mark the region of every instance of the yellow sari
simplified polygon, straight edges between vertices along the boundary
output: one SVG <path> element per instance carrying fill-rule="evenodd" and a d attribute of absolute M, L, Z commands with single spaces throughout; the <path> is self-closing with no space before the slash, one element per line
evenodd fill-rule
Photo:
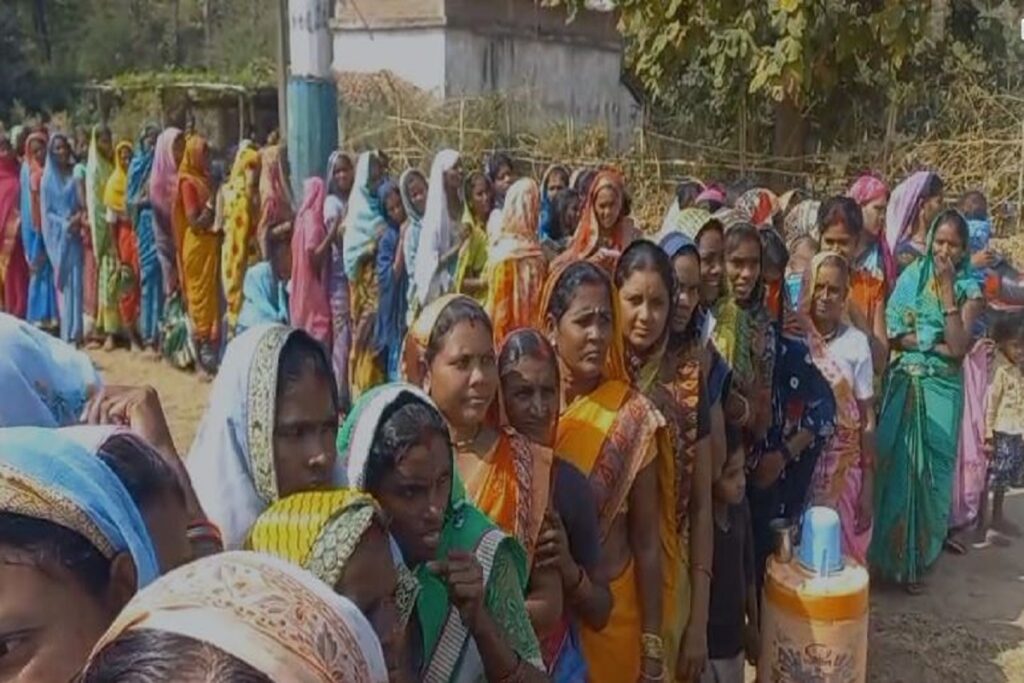
<path fill-rule="evenodd" d="M 487 295 L 487 289 L 472 293 L 463 291 L 463 283 L 468 278 L 476 279 L 481 277 L 487 264 L 488 254 L 488 243 L 485 224 L 474 217 L 467 201 L 462 219 L 462 223 L 469 232 L 469 238 L 463 243 L 458 255 L 456 266 L 454 285 L 454 291 L 470 296 L 482 304 L 486 303 Z"/>
<path fill-rule="evenodd" d="M 207 160 L 208 146 L 205 138 L 195 135 L 188 138 L 184 155 L 179 171 L 178 189 L 175 204 L 175 237 L 180 240 L 179 263 L 183 277 L 185 297 L 189 316 L 193 324 L 195 337 L 201 341 L 216 340 L 219 336 L 219 307 L 218 274 L 220 238 L 214 231 L 193 228 L 187 217 L 189 212 L 201 211 L 210 196 L 210 185 Z"/>
<path fill-rule="evenodd" d="M 260 260 L 260 249 L 256 239 L 257 212 L 248 192 L 252 174 L 258 167 L 260 155 L 253 147 L 243 147 L 238 151 L 228 180 L 222 190 L 218 205 L 218 227 L 224 238 L 221 250 L 221 278 L 227 304 L 227 315 L 228 329 L 234 331 L 243 301 L 243 286 L 246 269 Z"/>

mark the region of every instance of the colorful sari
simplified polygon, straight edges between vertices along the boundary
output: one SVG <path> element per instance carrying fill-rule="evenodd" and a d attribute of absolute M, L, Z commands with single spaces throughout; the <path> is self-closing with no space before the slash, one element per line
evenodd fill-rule
<path fill-rule="evenodd" d="M 202 212 L 210 197 L 210 183 L 208 167 L 208 146 L 205 138 L 196 135 L 188 138 L 184 155 L 178 174 L 178 189 L 175 201 L 175 232 L 180 240 L 180 260 L 187 312 L 192 323 L 194 337 L 200 342 L 214 342 L 220 337 L 220 299 L 218 271 L 220 251 L 220 236 L 210 229 L 201 229 L 193 226 L 188 217 Z"/>
<path fill-rule="evenodd" d="M 44 167 L 31 156 L 31 142 L 37 141 L 47 145 L 47 134 L 36 132 L 29 135 L 25 144 L 25 159 L 22 165 L 20 181 L 21 205 L 21 233 L 26 259 L 30 272 L 26 320 L 36 326 L 45 329 L 55 329 L 59 327 L 59 320 L 53 267 L 48 256 L 43 235 L 43 211 L 41 203 L 41 189 Z"/>
<path fill-rule="evenodd" d="M 328 286 L 329 268 L 328 258 L 324 258 L 319 269 L 313 267 L 314 252 L 327 236 L 323 220 L 323 206 L 325 194 L 324 180 L 313 176 L 305 181 L 303 203 L 298 212 L 292 237 L 292 270 L 290 282 L 290 310 L 291 324 L 307 332 L 327 349 L 331 348 L 332 326 Z"/>
<path fill-rule="evenodd" d="M 21 237 L 20 192 L 20 170 L 16 155 L 12 147 L 9 156 L 0 157 L 0 309 L 19 318 L 25 318 L 28 300 L 29 270 Z M 8 139 L 0 132 L 0 141 Z"/>
<path fill-rule="evenodd" d="M 606 364 L 605 381 L 590 394 L 578 397 L 563 409 L 559 420 L 554 451 L 588 477 L 597 503 L 602 543 L 617 517 L 627 513 L 629 494 L 639 473 L 650 465 L 661 468 L 666 458 L 671 458 L 664 418 L 651 402 L 629 384 L 623 357 L 623 335 L 613 292 L 612 346 Z M 643 655 L 641 647 L 642 617 L 635 565 L 632 558 L 618 577 L 613 577 L 610 584 L 614 604 L 607 624 L 600 632 L 582 624 L 581 643 L 591 682 L 596 683 L 639 680 Z M 558 282 L 568 264 L 549 274 L 542 297 L 541 316 L 545 315 Z M 659 520 L 668 514 L 669 501 L 661 501 Z M 674 605 L 675 594 L 662 595 L 662 605 Z"/>
<path fill-rule="evenodd" d="M 42 234 L 47 254 L 54 268 L 56 288 L 59 294 L 60 334 L 62 341 L 79 344 L 84 338 L 84 246 L 81 231 L 84 227 L 84 222 L 76 228 L 71 227 L 71 219 L 85 208 L 79 205 L 79 196 L 72 170 L 68 170 L 66 176 L 61 170 L 55 153 L 56 141 L 67 139 L 57 133 L 49 140 L 46 166 L 41 180 Z"/>
<path fill-rule="evenodd" d="M 896 265 L 885 234 L 883 229 L 883 233 L 876 236 L 874 245 L 867 250 L 856 259 L 855 267 L 859 270 L 866 270 L 875 277 L 882 280 L 886 285 L 886 296 L 895 283 L 897 276 Z M 850 188 L 847 195 L 856 201 L 861 208 L 876 200 L 889 197 L 889 189 L 885 182 L 868 173 L 859 177 Z"/>
<path fill-rule="evenodd" d="M 379 303 L 375 326 L 374 339 L 378 356 L 385 361 L 386 375 L 390 382 L 399 378 L 402 346 L 406 333 L 408 278 L 407 264 L 402 259 L 400 268 L 396 270 L 396 264 L 403 255 L 399 253 L 402 227 L 392 222 L 386 214 L 386 198 L 398 188 L 390 181 L 384 182 L 378 192 L 378 199 L 387 228 L 379 239 L 375 264 L 379 293 Z"/>
<path fill-rule="evenodd" d="M 259 151 L 261 159 L 259 185 L 260 209 L 257 231 L 257 241 L 262 248 L 265 244 L 265 233 L 272 227 L 292 220 L 294 216 L 291 192 L 286 179 L 284 168 L 285 147 L 278 145 L 271 145 Z M 264 254 L 264 258 L 269 258 L 269 254 Z"/>
<path fill-rule="evenodd" d="M 93 126 L 86 164 L 86 204 L 91 234 L 92 246 L 97 265 L 97 308 L 94 329 L 99 336 L 120 332 L 121 323 L 118 307 L 117 277 L 120 266 L 117 255 L 117 248 L 107 216 L 107 208 L 103 200 L 107 183 L 114 170 L 114 161 L 102 154 L 97 142 L 102 126 Z"/>
<path fill-rule="evenodd" d="M 274 452 L 274 433 L 276 418 L 277 384 L 282 351 L 287 340 L 296 331 L 280 325 L 261 325 L 244 331 L 228 344 L 221 368 L 215 379 L 209 401 L 187 459 L 188 470 L 198 498 L 208 517 L 221 530 L 225 549 L 240 549 L 254 522 L 264 510 L 279 499 Z M 335 484 L 343 480 L 340 464 L 335 476 Z"/>
<path fill-rule="evenodd" d="M 898 185 L 893 191 L 887 206 L 885 236 L 886 245 L 894 260 L 895 267 L 900 274 L 913 261 L 922 255 L 911 241 L 913 231 L 921 209 L 922 197 L 934 174 L 927 171 L 920 171 L 913 174 Z"/>
<path fill-rule="evenodd" d="M 141 273 L 137 241 L 128 210 L 127 196 L 128 166 L 121 161 L 122 150 L 132 150 L 131 142 L 121 141 L 115 146 L 115 169 L 108 180 L 104 193 L 103 200 L 108 212 L 108 220 L 120 265 L 117 281 L 118 308 L 122 324 L 129 329 L 134 329 L 139 316 L 141 299 L 139 283 Z"/>
<path fill-rule="evenodd" d="M 454 463 L 455 455 L 452 449 L 452 487 L 437 557 L 442 559 L 452 550 L 473 553 L 482 567 L 486 610 L 503 632 L 504 639 L 523 660 L 543 671 L 539 645 L 526 612 L 524 593 L 528 578 L 526 558 L 521 546 L 495 526 L 485 515 L 468 502 Z M 450 601 L 446 584 L 423 565 L 410 568 L 420 585 L 415 614 L 421 643 L 412 650 L 424 653 L 419 678 L 440 683 L 468 683 L 483 680 L 484 668 L 475 644 L 455 607 Z M 437 411 L 431 399 L 415 386 L 403 384 L 389 384 L 372 389 L 362 397 L 346 420 L 338 439 L 339 452 L 347 463 L 348 481 L 353 488 L 364 489 L 374 439 L 391 406 L 414 399 Z"/>
<path fill-rule="evenodd" d="M 490 249 L 484 279 L 489 285 L 485 308 L 492 322 L 496 344 L 503 342 L 508 335 L 517 329 L 531 326 L 538 316 L 537 310 L 547 273 L 547 262 L 537 238 L 536 224 L 539 199 L 538 185 L 529 178 L 515 182 L 507 194 L 501 231 L 498 240 Z"/>
<path fill-rule="evenodd" d="M 257 171 L 260 161 L 259 152 L 250 144 L 242 144 L 236 155 L 228 180 L 220 191 L 219 209 L 220 217 L 218 221 L 224 240 L 221 253 L 221 272 L 222 286 L 226 301 L 228 330 L 233 333 L 241 310 L 246 269 L 260 260 L 260 247 L 257 242 L 256 227 L 258 217 L 255 204 L 251 195 L 252 175 Z"/>
<path fill-rule="evenodd" d="M 625 212 L 625 180 L 619 172 L 609 169 L 599 171 L 591 184 L 581 211 L 579 225 L 565 251 L 553 260 L 551 264 L 552 271 L 558 270 L 578 260 L 589 260 L 601 266 L 608 274 L 614 270 L 618 257 L 636 237 L 636 232 Z M 598 194 L 604 189 L 610 189 L 618 194 L 623 203 L 623 208 L 617 221 L 609 235 L 602 236 L 599 222 L 595 210 Z"/>
<path fill-rule="evenodd" d="M 16 514 L 48 522 L 60 526 L 81 536 L 109 561 L 121 553 L 128 552 L 134 563 L 138 588 L 143 588 L 155 580 L 160 572 L 155 548 L 141 514 L 121 481 L 106 465 L 85 447 L 51 429 L 22 427 L 0 430 L 0 512 Z"/>
<path fill-rule="evenodd" d="M 157 343 L 159 328 L 163 315 L 164 294 L 162 272 L 159 264 L 155 236 L 155 224 L 154 213 L 149 196 L 149 182 L 154 159 L 154 148 L 148 146 L 147 138 L 155 131 L 154 125 L 144 127 L 136 143 L 135 152 L 128 169 L 126 190 L 129 215 L 133 228 L 138 259 L 139 287 L 141 300 L 140 333 L 143 342 L 153 346 Z"/>
<path fill-rule="evenodd" d="M 813 237 L 817 242 L 819 238 L 818 213 L 821 205 L 821 201 L 811 200 L 804 200 L 793 207 L 786 216 L 784 220 L 783 234 L 787 247 L 791 250 L 796 241 L 806 236 Z"/>
<path fill-rule="evenodd" d="M 461 161 L 459 153 L 453 150 L 443 150 L 435 156 L 431 169 L 425 213 L 415 258 L 415 270 L 411 271 L 415 282 L 415 306 L 422 308 L 435 299 L 454 290 L 455 259 L 442 266 L 441 257 L 458 243 L 459 235 L 457 221 L 459 217 L 450 215 L 447 189 L 445 183 L 445 174 Z"/>
<path fill-rule="evenodd" d="M 486 221 L 476 217 L 470 205 L 471 201 L 470 194 L 474 182 L 479 178 L 485 178 L 481 173 L 468 174 L 463 186 L 463 199 L 464 209 L 461 221 L 464 230 L 468 231 L 468 236 L 462 243 L 456 262 L 453 291 L 471 296 L 483 305 L 487 298 L 487 291 L 472 293 L 464 291 L 464 280 L 469 279 L 481 279 L 487 264 L 489 239 Z"/>
<path fill-rule="evenodd" d="M 407 295 L 408 308 L 406 318 L 406 325 L 412 325 L 418 315 L 419 309 L 415 286 L 415 279 L 413 275 L 416 271 L 417 252 L 422 228 L 424 215 L 419 212 L 413 203 L 410 194 L 410 187 L 412 180 L 419 177 L 426 186 L 428 180 L 418 169 L 407 169 L 400 178 L 399 185 L 403 203 L 406 212 L 408 225 L 404 239 L 402 244 L 407 282 Z"/>
<path fill-rule="evenodd" d="M 177 242 L 173 222 L 174 208 L 177 201 L 178 169 L 173 150 L 175 142 L 183 133 L 179 128 L 171 127 L 163 131 L 158 137 L 154 153 L 153 167 L 149 183 L 149 195 L 154 214 L 154 235 L 158 257 L 162 271 L 163 284 L 167 295 L 182 289 L 179 276 Z"/>
<path fill-rule="evenodd" d="M 333 324 L 333 343 L 331 351 L 332 361 L 338 387 L 340 404 L 344 409 L 350 405 L 349 380 L 349 360 L 352 339 L 349 283 L 344 270 L 343 244 L 335 240 L 331 247 L 329 286 L 330 305 Z M 340 150 L 332 153 L 329 159 L 325 176 L 327 192 L 324 202 L 324 223 L 327 230 L 333 231 L 346 215 L 349 197 L 342 197 L 334 177 L 334 169 L 339 158 L 346 154 Z"/>
<path fill-rule="evenodd" d="M 138 629 L 179 635 L 240 660 L 271 680 L 298 683 L 388 683 L 388 674 L 381 647 L 369 622 L 351 601 L 332 592 L 330 588 L 308 572 L 277 558 L 255 553 L 229 552 L 203 558 L 174 570 L 137 595 L 124 608 L 94 650 L 86 669 L 102 669 L 103 652 L 124 636 Z"/>
<path fill-rule="evenodd" d="M 887 308 L 887 325 L 890 339 L 916 334 L 917 350 L 903 352 L 890 364 L 878 428 L 878 461 L 875 485 L 874 532 L 868 556 L 870 565 L 884 578 L 903 583 L 917 583 L 939 555 L 947 535 L 963 399 L 963 384 L 960 363 L 943 357 L 934 349 L 943 339 L 945 316 L 934 274 L 933 242 L 939 216 L 929 230 L 927 255 L 909 266 L 900 276 Z M 956 267 L 954 288 L 958 307 L 982 295 L 971 272 L 968 255 Z M 963 243 L 969 242 L 965 231 Z"/>
<path fill-rule="evenodd" d="M 4 400 L 0 402 L 0 427 L 32 426 L 47 427 L 65 426 L 79 422 L 87 399 L 103 385 L 88 355 L 38 329 L 34 326 L 8 314 L 0 313 L 0 386 L 4 387 Z"/>

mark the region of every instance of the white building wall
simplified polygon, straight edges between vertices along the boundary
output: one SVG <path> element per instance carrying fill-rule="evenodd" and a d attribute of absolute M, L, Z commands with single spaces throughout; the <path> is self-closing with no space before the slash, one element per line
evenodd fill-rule
<path fill-rule="evenodd" d="M 289 5 L 289 28 L 290 74 L 294 76 L 303 77 L 326 78 L 330 76 L 331 56 L 331 38 L 329 32 L 331 0 L 290 0 Z"/>
<path fill-rule="evenodd" d="M 335 31 L 333 39 L 334 69 L 341 72 L 372 73 L 383 70 L 389 70 L 397 76 L 426 91 L 443 97 L 445 82 L 445 39 L 444 28 L 439 26 L 407 29 L 376 29 L 372 31 Z"/>

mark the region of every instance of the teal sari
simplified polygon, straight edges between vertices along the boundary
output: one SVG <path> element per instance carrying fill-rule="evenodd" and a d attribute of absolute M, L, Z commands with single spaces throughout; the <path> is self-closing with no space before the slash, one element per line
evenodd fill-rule
<path fill-rule="evenodd" d="M 539 644 L 526 611 L 524 597 L 528 576 L 525 552 L 518 542 L 498 529 L 484 514 L 467 501 L 463 485 L 456 474 L 453 478 L 452 490 L 437 557 L 445 558 L 451 550 L 472 552 L 481 564 L 484 574 L 486 610 L 505 634 L 505 640 L 525 661 L 544 671 Z M 484 681 L 484 670 L 474 642 L 454 606 L 450 604 L 446 584 L 424 566 L 410 567 L 420 585 L 415 616 L 422 642 L 413 649 L 423 653 L 423 660 L 417 675 L 422 680 L 455 683 Z M 338 436 L 338 451 L 346 465 L 350 487 L 363 489 L 372 444 L 379 426 L 396 403 L 416 399 L 437 411 L 432 401 L 418 388 L 407 384 L 395 383 L 376 387 L 363 395 L 346 420 Z M 452 451 L 452 472 L 457 473 Z"/>
<path fill-rule="evenodd" d="M 912 333 L 917 335 L 917 350 L 902 352 L 890 363 L 878 426 L 873 539 L 868 554 L 869 563 L 883 578 L 901 583 L 917 583 L 937 558 L 947 534 L 963 399 L 961 363 L 937 353 L 936 346 L 944 340 L 945 316 L 934 275 L 934 240 L 939 221 L 948 216 L 944 211 L 933 223 L 927 235 L 927 253 L 901 273 L 886 310 L 888 334 L 892 340 Z M 957 307 L 982 295 L 970 267 L 967 232 L 963 231 L 964 256 L 956 267 L 954 286 Z"/>

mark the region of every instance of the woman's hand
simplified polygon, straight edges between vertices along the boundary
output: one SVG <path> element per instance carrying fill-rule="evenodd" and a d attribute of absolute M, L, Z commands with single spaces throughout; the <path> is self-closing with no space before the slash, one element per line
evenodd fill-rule
<path fill-rule="evenodd" d="M 108 386 L 100 389 L 88 402 L 82 416 L 83 422 L 93 425 L 117 425 L 129 427 L 153 446 L 160 448 L 170 445 L 173 449 L 173 441 L 165 418 L 157 391 L 152 386 Z"/>
<path fill-rule="evenodd" d="M 571 555 L 568 539 L 564 526 L 557 512 L 549 509 L 545 515 L 544 523 L 537 544 L 535 565 L 536 569 L 556 568 L 561 574 L 563 586 L 571 583 L 578 577 L 576 573 L 577 567 Z"/>
<path fill-rule="evenodd" d="M 763 455 L 754 472 L 753 482 L 756 487 L 760 489 L 766 489 L 772 486 L 778 479 L 786 465 L 785 459 L 780 451 L 768 451 Z"/>
<path fill-rule="evenodd" d="M 944 255 L 940 254 L 936 254 L 934 258 L 934 271 L 935 277 L 943 292 L 952 294 L 955 272 L 954 264 L 951 259 Z M 948 304 L 951 302 L 943 302 Z"/>
<path fill-rule="evenodd" d="M 699 681 L 707 662 L 708 656 L 708 649 L 706 628 L 687 628 L 678 655 L 676 666 L 676 679 L 680 681 Z"/>
<path fill-rule="evenodd" d="M 472 634 L 481 622 L 481 618 L 485 613 L 485 592 L 483 582 L 483 570 L 472 553 L 457 551 L 450 551 L 446 560 L 431 561 L 427 565 L 428 569 L 446 583 L 450 600 L 457 609 L 463 622 Z"/>

